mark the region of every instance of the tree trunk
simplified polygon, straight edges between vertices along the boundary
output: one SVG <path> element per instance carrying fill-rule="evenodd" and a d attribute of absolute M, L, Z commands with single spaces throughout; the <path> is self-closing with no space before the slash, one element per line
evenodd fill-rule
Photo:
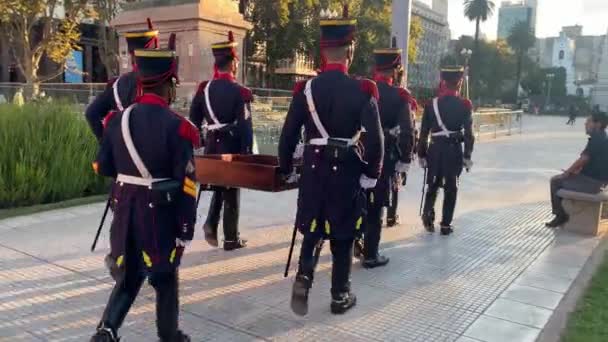
<path fill-rule="evenodd" d="M 515 103 L 517 103 L 518 99 L 519 92 L 519 88 L 521 81 L 522 67 L 524 51 L 518 51 L 517 69 L 516 74 L 516 80 L 514 96 Z"/>
<path fill-rule="evenodd" d="M 472 85 L 470 92 L 470 95 L 473 99 L 479 96 L 478 89 L 479 89 L 477 68 L 479 64 L 479 46 L 480 46 L 479 42 L 480 28 L 481 18 L 478 17 L 476 20 L 476 27 L 474 45 L 473 53 L 471 58 L 473 67 L 469 66 L 469 72 L 470 82 Z"/>

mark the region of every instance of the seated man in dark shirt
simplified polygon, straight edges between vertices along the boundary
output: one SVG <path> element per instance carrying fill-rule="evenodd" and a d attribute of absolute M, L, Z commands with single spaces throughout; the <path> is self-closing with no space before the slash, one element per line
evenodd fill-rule
<path fill-rule="evenodd" d="M 561 189 L 563 189 L 592 194 L 600 192 L 608 183 L 608 140 L 606 132 L 606 128 L 608 124 L 608 116 L 603 113 L 595 113 L 588 118 L 585 125 L 586 131 L 589 136 L 588 144 L 578 160 L 573 163 L 563 174 L 556 176 L 551 179 L 551 189 L 552 207 L 555 218 L 551 221 L 547 223 L 547 227 L 554 228 L 561 226 L 567 222 L 569 218 L 562 206 L 561 199 L 557 196 L 557 192 Z"/>

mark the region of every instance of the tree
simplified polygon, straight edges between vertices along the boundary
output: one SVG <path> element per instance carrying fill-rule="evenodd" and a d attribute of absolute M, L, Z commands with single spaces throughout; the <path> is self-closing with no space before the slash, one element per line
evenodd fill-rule
<path fill-rule="evenodd" d="M 416 16 L 412 16 L 412 20 L 410 26 L 410 30 L 408 52 L 408 63 L 413 65 L 417 62 L 418 48 L 419 43 L 422 38 L 424 33 L 424 29 L 422 25 L 422 20 Z"/>
<path fill-rule="evenodd" d="M 65 63 L 73 50 L 78 49 L 77 43 L 80 38 L 80 23 L 83 18 L 91 18 L 93 13 L 85 0 L 0 0 L 0 22 L 3 27 L 2 33 L 9 44 L 9 49 L 18 68 L 23 75 L 29 88 L 35 97 L 38 93 L 40 83 L 57 77 L 64 71 Z M 41 74 L 40 69 L 42 58 L 46 57 L 56 64 L 55 69 L 45 75 Z"/>
<path fill-rule="evenodd" d="M 489 0 L 465 0 L 464 7 L 465 16 L 470 20 L 476 22 L 475 41 L 473 52 L 472 60 L 475 67 L 470 69 L 471 73 L 472 83 L 477 86 L 478 83 L 478 79 L 475 68 L 480 56 L 479 46 L 480 24 L 488 20 L 493 14 L 495 7 L 494 1 Z"/>
<path fill-rule="evenodd" d="M 522 65 L 524 57 L 527 54 L 528 50 L 534 46 L 536 39 L 531 29 L 528 21 L 523 21 L 518 23 L 513 27 L 507 40 L 512 49 L 514 50 L 517 57 L 517 63 L 516 80 L 514 92 L 514 98 L 517 102 L 522 75 Z"/>
<path fill-rule="evenodd" d="M 105 67 L 108 78 L 115 76 L 120 72 L 119 67 L 118 36 L 114 29 L 108 26 L 118 13 L 120 9 L 120 0 L 93 0 L 93 4 L 97 10 L 98 16 L 98 22 L 97 31 L 99 39 L 99 54 L 101 61 Z"/>

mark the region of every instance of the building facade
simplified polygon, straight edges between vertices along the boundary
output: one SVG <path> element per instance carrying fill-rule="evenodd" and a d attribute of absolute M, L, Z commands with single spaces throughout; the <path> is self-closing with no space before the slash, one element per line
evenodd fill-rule
<path fill-rule="evenodd" d="M 418 44 L 418 54 L 416 63 L 408 65 L 408 86 L 419 88 L 436 88 L 439 82 L 441 58 L 447 53 L 448 45 L 450 38 L 450 32 L 447 20 L 447 1 L 434 1 L 433 4 L 439 7 L 439 12 L 419 0 L 414 0 L 412 8 L 412 16 L 421 19 L 423 30 L 423 35 Z"/>
<path fill-rule="evenodd" d="M 536 31 L 537 0 L 522 0 L 524 1 L 515 2 L 503 1 L 499 9 L 498 18 L 498 27 L 497 38 L 499 39 L 506 40 L 509 36 L 513 28 L 520 22 L 528 22 L 533 33 L 537 32 Z"/>

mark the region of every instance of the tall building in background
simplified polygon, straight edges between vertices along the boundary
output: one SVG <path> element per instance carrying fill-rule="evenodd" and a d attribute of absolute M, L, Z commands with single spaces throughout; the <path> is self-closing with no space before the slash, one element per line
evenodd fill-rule
<path fill-rule="evenodd" d="M 505 40 L 508 38 L 513 28 L 520 22 L 528 22 L 533 33 L 536 33 L 536 21 L 538 4 L 537 0 L 524 0 L 522 1 L 514 2 L 506 1 L 502 2 L 499 11 L 498 27 L 497 38 Z"/>
<path fill-rule="evenodd" d="M 419 88 L 436 88 L 439 82 L 439 73 L 441 58 L 446 54 L 450 37 L 450 33 L 447 18 L 447 0 L 433 0 L 433 6 L 438 6 L 438 8 L 432 8 L 422 1 L 414 0 L 412 6 L 412 16 L 421 19 L 423 30 L 423 35 L 418 44 L 418 53 L 416 63 L 408 65 L 408 86 Z"/>

